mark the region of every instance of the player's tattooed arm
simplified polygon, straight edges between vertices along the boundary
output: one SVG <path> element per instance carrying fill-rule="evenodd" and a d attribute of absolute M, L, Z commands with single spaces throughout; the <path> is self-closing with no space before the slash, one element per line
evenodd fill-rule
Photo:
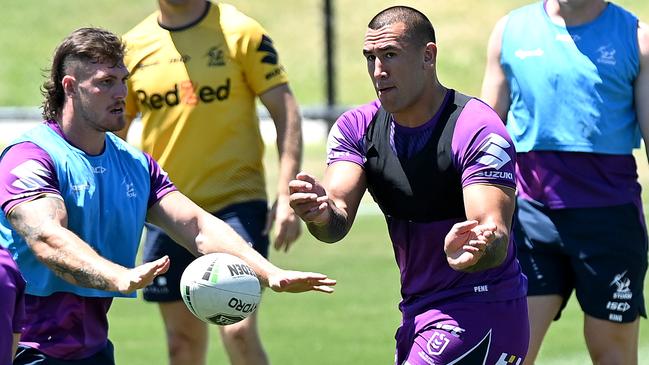
<path fill-rule="evenodd" d="M 59 250 L 42 259 L 43 263 L 47 265 L 52 271 L 65 280 L 79 286 L 93 288 L 103 290 L 107 290 L 111 289 L 109 281 L 98 272 L 91 267 L 76 267 L 69 263 L 74 262 L 74 258 L 71 258 L 69 254 L 63 250 Z"/>
<path fill-rule="evenodd" d="M 91 254 L 98 255 L 89 246 L 82 242 L 83 248 L 79 247 L 79 238 L 64 227 L 67 225 L 67 214 L 63 201 L 58 198 L 43 197 L 32 201 L 17 205 L 7 217 L 16 231 L 23 237 L 39 260 L 46 265 L 56 274 L 65 280 L 76 285 L 104 290 L 111 289 L 110 281 L 89 264 L 87 254 L 92 250 Z"/>
<path fill-rule="evenodd" d="M 34 254 L 36 258 L 49 267 L 53 272 L 72 284 L 96 289 L 129 293 L 142 288 L 152 282 L 154 278 L 168 270 L 170 262 L 168 256 L 131 268 L 127 268 L 113 262 L 99 255 L 92 247 L 73 232 L 67 228 L 67 213 L 64 203 L 60 197 L 43 196 L 36 199 L 19 204 L 10 211 L 7 216 L 15 231 L 23 237 Z M 119 245 L 119 241 L 112 243 Z"/>
<path fill-rule="evenodd" d="M 333 204 L 330 204 L 330 220 L 325 224 L 321 225 L 314 223 L 307 223 L 307 227 L 312 235 L 323 242 L 332 243 L 339 241 L 348 233 L 350 227 L 347 219 L 347 215 Z"/>

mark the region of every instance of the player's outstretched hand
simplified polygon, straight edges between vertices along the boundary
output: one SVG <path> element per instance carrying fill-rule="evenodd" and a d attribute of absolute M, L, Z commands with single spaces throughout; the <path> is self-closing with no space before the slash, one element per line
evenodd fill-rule
<path fill-rule="evenodd" d="M 278 273 L 268 277 L 268 285 L 273 291 L 282 292 L 299 293 L 309 291 L 317 291 L 327 293 L 332 293 L 334 290 L 333 286 L 336 284 L 336 280 L 330 279 L 324 274 L 308 272 L 281 270 Z"/>
<path fill-rule="evenodd" d="M 155 261 L 149 262 L 128 270 L 126 272 L 120 279 L 118 286 L 118 291 L 127 294 L 139 289 L 143 288 L 151 283 L 155 277 L 164 273 L 169 269 L 170 261 L 169 256 L 165 256 Z"/>
<path fill-rule="evenodd" d="M 295 179 L 289 182 L 289 197 L 290 205 L 298 216 L 307 223 L 324 224 L 328 222 L 330 217 L 329 200 L 326 192 L 324 188 L 313 176 L 303 172 L 300 172 Z"/>
<path fill-rule="evenodd" d="M 481 226 L 476 220 L 471 220 L 457 223 L 453 226 L 445 238 L 444 248 L 449 266 L 455 270 L 462 271 L 467 269 L 474 265 L 483 257 L 488 246 L 495 238 L 496 225 L 492 223 L 482 224 Z"/>

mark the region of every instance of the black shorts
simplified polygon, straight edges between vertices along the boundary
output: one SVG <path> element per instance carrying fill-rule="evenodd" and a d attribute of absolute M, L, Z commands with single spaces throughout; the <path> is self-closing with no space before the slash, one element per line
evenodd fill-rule
<path fill-rule="evenodd" d="M 573 290 L 584 312 L 592 317 L 622 323 L 632 322 L 640 315 L 646 317 L 643 293 L 644 279 L 647 268 L 647 233 L 639 208 L 633 204 L 591 208 L 550 209 L 539 203 L 518 199 L 514 220 L 513 233 L 521 266 L 528 279 L 528 296 L 558 294 L 565 299 L 555 320 L 559 318 Z"/>
<path fill-rule="evenodd" d="M 72 360 L 65 360 L 52 357 L 36 349 L 22 344 L 18 346 L 13 365 L 115 365 L 114 352 L 114 348 L 112 343 L 109 339 L 106 345 L 102 350 L 87 358 Z"/>
<path fill-rule="evenodd" d="M 147 224 L 147 231 L 143 251 L 143 262 L 151 262 L 167 254 L 170 259 L 170 268 L 164 275 L 160 275 L 149 285 L 143 289 L 143 297 L 146 301 L 159 302 L 167 302 L 181 300 L 180 289 L 180 279 L 184 270 L 196 257 L 182 246 L 176 243 L 158 227 Z M 253 248 L 266 258 L 268 257 L 269 239 L 267 235 L 262 235 L 265 226 L 268 209 L 267 202 L 263 201 L 253 201 L 251 202 L 239 203 L 231 205 L 213 214 L 233 228 L 243 239 L 252 244 Z"/>

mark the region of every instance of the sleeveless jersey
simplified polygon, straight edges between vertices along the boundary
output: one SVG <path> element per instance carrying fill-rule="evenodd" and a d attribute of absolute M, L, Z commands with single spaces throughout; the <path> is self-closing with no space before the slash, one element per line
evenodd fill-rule
<path fill-rule="evenodd" d="M 380 107 L 369 126 L 365 138 L 366 160 L 364 164 L 368 190 L 383 212 L 387 216 L 419 222 L 425 222 L 455 218 L 466 219 L 459 173 L 452 163 L 451 154 L 451 142 L 458 117 L 469 99 L 466 95 L 454 92 L 443 108 L 439 120 L 433 128 L 427 142 L 421 146 L 421 150 L 409 157 L 397 156 L 393 151 L 390 135 L 394 132 L 390 125 L 392 121 L 391 114 Z"/>
<path fill-rule="evenodd" d="M 25 133 L 9 146 L 28 141 L 37 145 L 50 155 L 54 163 L 60 194 L 65 203 L 68 219 L 68 228 L 86 242 L 104 258 L 126 267 L 133 267 L 147 210 L 151 185 L 148 162 L 144 154 L 110 133 L 106 134 L 104 153 L 96 156 L 89 155 L 71 145 L 45 123 Z M 25 293 L 40 296 L 46 296 L 56 292 L 67 292 L 82 296 L 97 297 L 130 296 L 135 298 L 135 293 L 130 295 L 80 287 L 69 283 L 59 277 L 37 259 L 22 237 L 13 230 L 3 211 L 0 217 L 0 234 L 1 244 L 12 252 L 28 284 Z"/>
<path fill-rule="evenodd" d="M 639 54 L 637 34 L 638 21 L 635 16 L 611 2 L 596 19 L 583 25 L 567 27 L 553 23 L 544 8 L 544 2 L 539 2 L 510 12 L 503 34 L 501 57 L 501 64 L 510 85 L 511 105 L 507 118 L 507 127 L 516 145 L 517 152 L 541 150 L 611 154 L 631 154 L 632 149 L 639 147 L 641 136 L 634 106 L 633 83 L 639 71 Z"/>
<path fill-rule="evenodd" d="M 219 3 L 208 3 L 208 10 L 196 23 L 182 29 L 165 29 L 157 23 L 159 12 L 152 14 L 124 36 L 127 47 L 126 65 L 131 72 L 127 105 L 127 114 L 141 113 L 143 125 L 141 148 L 152 155 L 169 174 L 178 189 L 207 211 L 215 211 L 233 203 L 266 198 L 264 173 L 262 162 L 264 145 L 260 134 L 256 109 L 256 96 L 288 80 L 271 40 L 259 24 L 230 5 Z"/>

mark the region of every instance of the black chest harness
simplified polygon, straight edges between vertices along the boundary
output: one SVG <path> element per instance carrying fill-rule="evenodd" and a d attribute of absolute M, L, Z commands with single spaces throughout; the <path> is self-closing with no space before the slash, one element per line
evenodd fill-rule
<path fill-rule="evenodd" d="M 433 130 L 429 140 L 423 148 L 410 158 L 398 158 L 390 146 L 390 114 L 381 107 L 369 125 L 365 137 L 366 161 L 364 165 L 369 192 L 385 215 L 420 223 L 465 217 L 461 180 L 461 176 L 456 170 L 451 158 L 451 142 L 458 118 L 470 97 L 454 91 L 445 106 Z"/>

